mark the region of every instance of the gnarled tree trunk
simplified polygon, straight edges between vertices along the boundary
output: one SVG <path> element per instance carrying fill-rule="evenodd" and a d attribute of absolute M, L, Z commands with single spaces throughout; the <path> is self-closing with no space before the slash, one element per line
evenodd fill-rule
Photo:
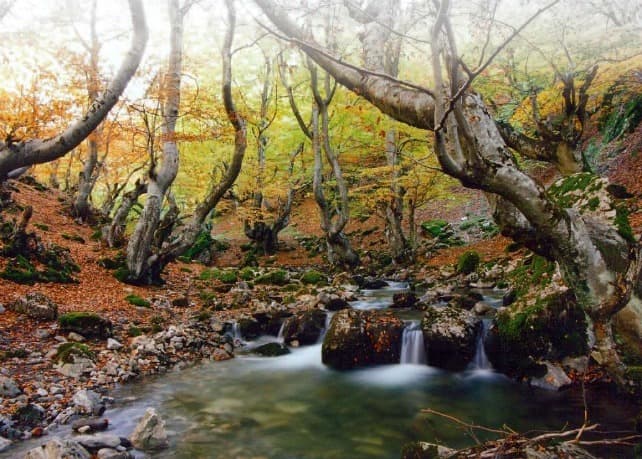
<path fill-rule="evenodd" d="M 141 181 L 137 181 L 134 188 L 124 194 L 118 208 L 115 213 L 111 223 L 103 228 L 103 238 L 110 248 L 119 247 L 124 243 L 124 235 L 127 219 L 132 209 L 137 202 L 139 197 L 146 192 L 147 184 Z"/>
<path fill-rule="evenodd" d="M 154 235 L 158 228 L 163 204 L 167 190 L 173 182 L 177 174 L 179 162 L 179 153 L 175 133 L 176 123 L 179 115 L 183 36 L 183 23 L 185 11 L 180 8 L 178 0 L 169 0 L 169 7 L 170 25 L 171 23 L 169 65 L 164 87 L 166 100 L 163 108 L 162 143 L 163 156 L 160 168 L 151 171 L 147 188 L 147 198 L 145 204 L 127 248 L 127 267 L 129 271 L 129 281 L 142 284 L 156 283 L 160 281 L 151 268 L 157 257 L 153 252 Z"/>
<path fill-rule="evenodd" d="M 293 38 L 306 53 L 347 88 L 361 95 L 390 116 L 414 126 L 432 131 L 437 155 L 443 171 L 461 181 L 465 186 L 486 191 L 497 195 L 496 215 L 503 231 L 516 238 L 522 233 L 536 252 L 558 262 L 566 284 L 573 290 L 594 324 L 596 343 L 592 355 L 605 366 L 616 380 L 622 381 L 623 367 L 616 352 L 611 330 L 611 318 L 631 300 L 638 301 L 633 291 L 640 282 L 640 245 L 636 242 L 628 241 L 619 235 L 615 227 L 562 207 L 551 198 L 543 187 L 519 168 L 498 128 L 479 95 L 470 88 L 475 73 L 465 73 L 460 66 L 452 26 L 448 17 L 449 1 L 434 2 L 439 7 L 432 34 L 432 61 L 435 89 L 431 91 L 348 66 L 318 50 L 318 44 L 310 42 L 310 38 L 272 0 L 254 0 L 281 31 Z M 618 247 L 616 255 L 605 256 L 604 247 Z"/>

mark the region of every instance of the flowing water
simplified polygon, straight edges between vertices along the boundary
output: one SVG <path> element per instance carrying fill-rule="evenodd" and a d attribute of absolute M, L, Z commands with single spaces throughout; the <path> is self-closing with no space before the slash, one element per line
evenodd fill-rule
<path fill-rule="evenodd" d="M 321 363 L 321 344 L 294 349 L 290 355 L 273 358 L 261 358 L 246 354 L 226 362 L 208 363 L 136 384 L 124 385 L 114 394 L 120 405 L 107 411 L 112 433 L 127 436 L 146 407 L 153 406 L 166 420 L 171 436 L 170 448 L 152 455 L 156 458 L 280 459 L 399 458 L 401 446 L 410 441 L 436 441 L 454 447 L 463 447 L 474 443 L 462 430 L 444 420 L 421 412 L 425 408 L 442 411 L 461 419 L 492 427 L 507 425 L 519 431 L 534 429 L 558 429 L 581 424 L 583 413 L 582 396 L 574 392 L 551 393 L 516 384 L 496 373 L 488 372 L 482 377 L 476 370 L 459 373 L 445 372 L 419 363 L 422 358 L 418 349 L 417 321 L 410 322 L 405 334 L 404 363 L 348 372 L 339 372 L 328 369 Z M 599 398 L 588 393 L 592 421 L 603 421 L 611 425 L 622 427 L 623 412 L 614 401 L 601 394 Z M 360 308 L 379 307 L 385 295 L 369 295 L 355 305 Z M 387 292 L 387 306 L 391 295 Z"/>
<path fill-rule="evenodd" d="M 403 332 L 400 362 L 402 364 L 426 364 L 426 354 L 424 344 L 423 333 L 421 329 L 419 321 L 408 321 Z"/>

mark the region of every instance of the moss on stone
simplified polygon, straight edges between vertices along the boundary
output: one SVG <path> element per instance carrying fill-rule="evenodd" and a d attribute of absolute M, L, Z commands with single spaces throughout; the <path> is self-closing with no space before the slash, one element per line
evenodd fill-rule
<path fill-rule="evenodd" d="M 434 238 L 439 236 L 444 230 L 448 224 L 447 220 L 437 219 L 432 220 L 421 223 L 421 227 L 424 232 Z"/>
<path fill-rule="evenodd" d="M 304 272 L 300 278 L 301 282 L 305 284 L 309 284 L 316 285 L 323 284 L 327 283 L 327 279 L 325 275 L 319 271 L 313 270 L 309 270 Z"/>
<path fill-rule="evenodd" d="M 149 308 L 152 304 L 148 301 L 139 296 L 134 294 L 130 294 L 125 297 L 125 300 L 129 302 L 131 304 L 135 306 Z"/>
<path fill-rule="evenodd" d="M 614 222 L 615 225 L 619 234 L 626 240 L 633 243 L 635 242 L 635 237 L 628 218 L 629 212 L 625 206 L 621 205 L 616 207 L 616 214 Z"/>
<path fill-rule="evenodd" d="M 475 271 L 479 265 L 481 258 L 479 254 L 475 251 L 466 251 L 459 257 L 457 265 L 457 272 L 463 274 L 469 274 Z"/>
<path fill-rule="evenodd" d="M 287 285 L 288 281 L 288 274 L 285 270 L 277 269 L 268 272 L 260 276 L 255 279 L 255 283 L 260 284 Z"/>
<path fill-rule="evenodd" d="M 53 361 L 64 363 L 73 363 L 75 357 L 81 357 L 93 360 L 96 358 L 95 353 L 85 344 L 74 342 L 67 342 L 61 344 L 58 348 Z"/>

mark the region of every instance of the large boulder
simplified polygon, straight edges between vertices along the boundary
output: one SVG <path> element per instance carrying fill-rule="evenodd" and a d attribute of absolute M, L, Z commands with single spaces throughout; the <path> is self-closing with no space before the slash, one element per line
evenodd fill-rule
<path fill-rule="evenodd" d="M 13 302 L 8 304 L 7 308 L 15 312 L 26 315 L 29 317 L 38 321 L 51 321 L 56 320 L 58 313 L 58 305 L 46 296 L 38 292 L 31 292 Z"/>
<path fill-rule="evenodd" d="M 92 312 L 70 312 L 60 316 L 58 320 L 62 331 L 65 332 L 72 332 L 77 333 L 86 338 L 95 338 L 106 339 L 112 336 L 112 322 Z"/>
<path fill-rule="evenodd" d="M 105 410 L 105 406 L 100 395 L 91 390 L 81 389 L 75 393 L 72 399 L 75 411 L 80 414 L 92 416 L 101 416 Z"/>
<path fill-rule="evenodd" d="M 24 459 L 90 459 L 91 457 L 90 453 L 81 445 L 77 442 L 72 440 L 62 440 L 55 438 L 41 446 L 31 449 L 25 454 Z"/>
<path fill-rule="evenodd" d="M 168 440 L 164 422 L 153 408 L 148 408 L 143 416 L 136 426 L 129 439 L 134 447 L 141 450 L 156 450 L 168 447 Z"/>
<path fill-rule="evenodd" d="M 348 309 L 337 312 L 333 317 L 322 346 L 322 360 L 324 364 L 336 369 L 343 370 L 374 365 L 398 363 L 400 359 L 401 347 L 401 341 L 404 325 L 403 321 L 393 316 L 390 312 L 369 310 L 356 310 Z"/>
<path fill-rule="evenodd" d="M 588 351 L 587 325 L 584 311 L 578 304 L 572 292 L 568 291 L 558 292 L 530 303 L 518 301 L 510 308 L 503 308 L 499 310 L 490 328 L 485 341 L 485 349 L 488 357 L 494 368 L 511 376 L 519 378 L 542 377 L 547 373 L 547 368 L 540 361 L 558 362 L 567 357 L 586 355 Z"/>
<path fill-rule="evenodd" d="M 296 341 L 299 345 L 309 345 L 317 343 L 325 328 L 327 313 L 318 309 L 313 309 L 306 311 L 300 312 L 289 318 L 285 321 L 283 328 L 283 339 L 286 344 L 291 345 Z"/>
<path fill-rule="evenodd" d="M 478 334 L 481 330 L 481 321 L 474 314 L 466 310 L 448 306 L 444 307 L 430 307 L 425 311 L 421 326 L 423 333 L 428 364 L 442 368 L 455 371 L 463 370 L 472 360 L 475 354 Z"/>

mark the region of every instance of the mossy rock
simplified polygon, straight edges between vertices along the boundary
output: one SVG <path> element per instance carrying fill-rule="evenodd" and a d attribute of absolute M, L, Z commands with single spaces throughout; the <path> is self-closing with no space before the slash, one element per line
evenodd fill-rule
<path fill-rule="evenodd" d="M 267 284 L 283 286 L 289 283 L 289 277 L 287 271 L 279 269 L 268 272 L 260 276 L 256 277 L 255 282 L 257 284 Z"/>
<path fill-rule="evenodd" d="M 318 285 L 323 285 L 327 284 L 327 277 L 322 273 L 318 271 L 314 270 L 309 270 L 301 274 L 300 281 L 305 284 Z"/>
<path fill-rule="evenodd" d="M 346 309 L 336 313 L 325 336 L 322 347 L 322 359 L 323 363 L 334 369 L 343 370 L 378 365 L 399 363 L 401 351 L 401 339 L 404 326 L 404 322 L 389 312 L 372 310 L 366 311 L 360 310 Z"/>
<path fill-rule="evenodd" d="M 421 223 L 421 228 L 424 234 L 431 237 L 436 238 L 445 232 L 449 224 L 446 220 L 438 219 L 431 220 Z"/>
<path fill-rule="evenodd" d="M 536 362 L 541 360 L 560 361 L 565 357 L 586 355 L 588 348 L 587 325 L 584 311 L 578 304 L 572 292 L 567 291 L 536 300 L 534 304 L 526 305 L 522 302 L 517 302 L 510 308 L 498 313 L 486 339 L 485 348 L 490 361 L 500 371 L 512 376 L 521 377 L 542 376 L 543 367 Z"/>
<path fill-rule="evenodd" d="M 87 338 L 96 338 L 105 339 L 112 336 L 113 332 L 113 327 L 111 321 L 102 317 L 97 314 L 89 312 L 70 312 L 59 316 L 58 321 L 63 332 L 75 332 Z"/>
<path fill-rule="evenodd" d="M 86 358 L 93 361 L 97 358 L 95 354 L 87 345 L 76 342 L 65 342 L 58 346 L 56 354 L 54 357 L 54 361 L 58 363 L 74 363 L 76 357 Z"/>
<path fill-rule="evenodd" d="M 256 275 L 255 270 L 248 266 L 245 267 L 239 270 L 238 275 L 239 279 L 243 280 L 244 281 L 252 281 Z"/>
<path fill-rule="evenodd" d="M 238 272 L 235 270 L 233 270 L 205 269 L 207 270 L 202 271 L 198 278 L 201 280 L 217 280 L 224 284 L 233 284 L 237 282 L 238 276 Z"/>
<path fill-rule="evenodd" d="M 266 357 L 275 357 L 289 354 L 290 350 L 283 345 L 279 343 L 274 342 L 265 344 L 253 349 L 253 352 L 259 355 Z"/>
<path fill-rule="evenodd" d="M 534 255 L 524 259 L 519 266 L 509 273 L 507 280 L 513 288 L 517 298 L 522 297 L 532 289 L 538 290 L 550 284 L 556 268 L 555 262 L 550 261 L 538 255 Z"/>
<path fill-rule="evenodd" d="M 327 313 L 318 309 L 299 312 L 285 320 L 283 327 L 283 338 L 285 343 L 289 344 L 296 341 L 299 345 L 311 345 L 317 343 L 325 327 Z"/>
<path fill-rule="evenodd" d="M 143 332 L 142 331 L 138 326 L 132 325 L 127 329 L 128 336 L 132 337 L 136 337 L 142 335 Z"/>
<path fill-rule="evenodd" d="M 151 303 L 147 300 L 139 296 L 134 294 L 130 294 L 125 297 L 125 300 L 129 302 L 131 304 L 135 306 L 147 308 L 151 307 Z"/>
<path fill-rule="evenodd" d="M 457 265 L 457 272 L 463 274 L 469 274 L 476 271 L 480 263 L 481 259 L 480 255 L 475 251 L 466 251 L 459 257 Z"/>

